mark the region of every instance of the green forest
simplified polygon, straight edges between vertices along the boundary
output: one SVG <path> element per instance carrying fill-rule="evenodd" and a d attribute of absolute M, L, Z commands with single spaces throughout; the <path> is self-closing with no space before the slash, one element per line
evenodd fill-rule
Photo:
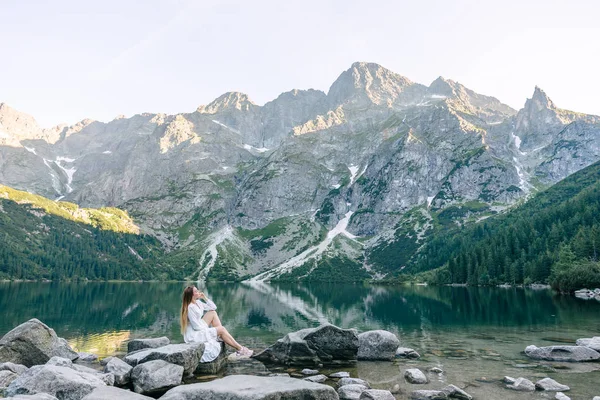
<path fill-rule="evenodd" d="M 571 291 L 585 287 L 600 287 L 600 163 L 596 163 L 572 175 L 509 212 L 489 218 L 477 224 L 435 235 L 412 261 L 405 271 L 410 274 L 421 273 L 428 282 L 437 284 L 458 283 L 477 285 L 548 283 L 554 288 L 561 291 Z"/>

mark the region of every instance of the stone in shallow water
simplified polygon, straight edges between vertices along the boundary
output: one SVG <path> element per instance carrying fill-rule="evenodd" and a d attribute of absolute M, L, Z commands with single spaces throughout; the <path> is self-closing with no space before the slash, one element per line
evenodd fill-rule
<path fill-rule="evenodd" d="M 231 375 L 214 381 L 180 386 L 172 389 L 162 396 L 160 400 L 191 400 L 200 399 L 223 400 L 229 399 L 242 400 L 273 399 L 300 400 L 337 400 L 338 396 L 335 390 L 330 386 L 292 378 L 278 377 L 264 377 L 245 375 Z"/>
<path fill-rule="evenodd" d="M 503 382 L 509 384 L 514 384 L 516 381 L 516 379 L 512 377 L 506 376 L 503 378 Z"/>
<path fill-rule="evenodd" d="M 454 385 L 448 385 L 441 390 L 450 398 L 464 400 L 472 400 L 473 398 L 471 395 L 467 393 L 463 390 Z"/>
<path fill-rule="evenodd" d="M 316 375 L 303 378 L 304 380 L 317 383 L 322 383 L 326 381 L 328 379 L 327 376 L 326 376 L 322 374 L 318 374 L 320 375 Z"/>
<path fill-rule="evenodd" d="M 268 376 L 273 377 L 290 377 L 290 374 L 286 373 L 271 373 L 273 374 L 269 374 Z"/>
<path fill-rule="evenodd" d="M 597 337 L 577 339 L 579 340 L 576 341 L 577 346 L 582 346 L 590 348 L 598 352 L 600 352 L 600 337 L 596 336 Z"/>
<path fill-rule="evenodd" d="M 568 396 L 561 392 L 557 392 L 555 396 L 555 399 L 560 400 L 572 400 Z"/>
<path fill-rule="evenodd" d="M 433 367 L 428 370 L 433 373 L 442 374 L 443 372 L 444 371 L 440 368 L 436 367 Z"/>
<path fill-rule="evenodd" d="M 315 375 L 319 373 L 319 371 L 314 369 L 304 369 L 300 372 L 304 375 Z"/>
<path fill-rule="evenodd" d="M 137 393 L 148 394 L 160 392 L 181 384 L 183 376 L 184 370 L 182 366 L 169 363 L 163 360 L 154 360 L 140 364 L 133 368 L 131 375 L 134 391 Z"/>
<path fill-rule="evenodd" d="M 535 387 L 540 390 L 561 392 L 570 390 L 570 387 L 566 385 L 561 384 L 550 378 L 545 378 L 540 380 L 535 383 Z"/>
<path fill-rule="evenodd" d="M 82 400 L 152 400 L 152 398 L 147 396 L 142 395 L 131 391 L 109 386 L 105 387 L 99 387 L 83 398 Z"/>
<path fill-rule="evenodd" d="M 79 356 L 68 344 L 64 339 L 58 337 L 53 329 L 50 328 L 37 319 L 31 319 L 15 328 L 4 335 L 0 341 L 0 362 L 10 362 L 24 365 L 28 367 L 44 364 L 53 356 L 58 356 L 74 360 Z"/>
<path fill-rule="evenodd" d="M 415 369 L 407 369 L 404 374 L 405 379 L 410 383 L 417 384 L 424 384 L 428 383 L 428 379 L 422 371 L 418 369 L 414 368 Z"/>
<path fill-rule="evenodd" d="M 413 349 L 404 347 L 398 347 L 396 351 L 395 356 L 397 358 L 405 358 L 416 359 L 420 358 L 420 354 Z"/>
<path fill-rule="evenodd" d="M 357 359 L 362 360 L 391 360 L 395 355 L 400 343 L 396 335 L 388 331 L 382 330 L 374 330 L 358 334 L 359 344 Z"/>
<path fill-rule="evenodd" d="M 590 348 L 582 346 L 559 346 L 539 347 L 532 345 L 525 348 L 525 354 L 531 358 L 552 361 L 565 361 L 569 362 L 592 361 L 600 360 L 600 353 L 597 352 Z"/>
<path fill-rule="evenodd" d="M 369 389 L 369 388 L 363 385 L 359 384 L 348 384 L 350 385 L 345 385 L 339 388 L 337 392 L 340 400 L 359 400 L 361 393 Z"/>
<path fill-rule="evenodd" d="M 337 386 L 340 387 L 352 384 L 358 384 L 363 385 L 369 388 L 371 387 L 369 383 L 366 381 L 361 379 L 355 378 L 342 378 L 338 381 Z"/>
<path fill-rule="evenodd" d="M 170 340 L 166 337 L 161 337 L 157 338 L 146 338 L 134 339 L 128 342 L 127 348 L 129 353 L 140 350 L 144 349 L 153 348 L 157 348 L 165 346 L 170 344 Z"/>
<path fill-rule="evenodd" d="M 447 395 L 443 391 L 433 390 L 418 390 L 411 392 L 410 400 L 444 400 L 448 399 Z"/>
<path fill-rule="evenodd" d="M 350 375 L 349 373 L 344 371 L 339 371 L 341 372 L 336 372 L 329 375 L 330 378 L 346 378 L 350 377 Z"/>
<path fill-rule="evenodd" d="M 506 386 L 507 388 L 518 391 L 535 391 L 535 387 L 534 383 L 527 379 L 521 377 L 517 379 L 514 383 Z"/>
<path fill-rule="evenodd" d="M 254 356 L 258 361 L 273 363 L 291 365 L 345 364 L 356 361 L 359 341 L 356 329 L 342 329 L 333 325 L 326 324 L 315 328 L 310 328 L 290 333 L 262 352 Z"/>
<path fill-rule="evenodd" d="M 78 400 L 90 393 L 96 388 L 107 384 L 96 374 L 90 374 L 78 371 L 65 367 L 50 365 L 42 365 L 40 366 L 34 366 L 20 376 L 10 384 L 6 391 L 7 396 L 14 396 L 17 394 L 34 394 L 42 392 L 55 396 L 60 395 L 61 400 Z"/>
<path fill-rule="evenodd" d="M 387 390 L 368 389 L 368 390 L 362 392 L 359 398 L 359 400 L 395 400 L 395 398 L 391 392 Z"/>

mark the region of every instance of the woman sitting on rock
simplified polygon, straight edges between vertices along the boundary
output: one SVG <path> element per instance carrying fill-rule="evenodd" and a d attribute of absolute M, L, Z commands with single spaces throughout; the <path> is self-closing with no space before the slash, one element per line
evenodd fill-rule
<path fill-rule="evenodd" d="M 221 323 L 216 311 L 216 306 L 203 292 L 199 292 L 197 287 L 189 286 L 184 289 L 181 312 L 181 333 L 183 334 L 185 343 L 204 343 L 206 347 L 200 362 L 210 362 L 217 358 L 221 350 L 220 340 L 224 342 L 237 350 L 236 357 L 250 357 L 253 352 L 247 348 L 238 343 Z M 203 299 L 206 303 L 199 301 L 199 299 Z"/>

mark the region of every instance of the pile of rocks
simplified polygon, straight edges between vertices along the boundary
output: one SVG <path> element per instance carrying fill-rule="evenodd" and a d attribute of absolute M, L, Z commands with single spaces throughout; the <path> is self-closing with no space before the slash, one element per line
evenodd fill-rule
<path fill-rule="evenodd" d="M 587 300 L 594 299 L 598 301 L 600 301 L 600 288 L 597 288 L 593 290 L 585 289 L 583 289 L 575 291 L 575 296 L 579 298 Z"/>

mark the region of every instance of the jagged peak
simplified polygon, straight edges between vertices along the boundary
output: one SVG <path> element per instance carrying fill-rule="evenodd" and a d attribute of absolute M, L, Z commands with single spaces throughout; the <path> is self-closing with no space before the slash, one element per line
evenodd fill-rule
<path fill-rule="evenodd" d="M 531 99 L 526 100 L 525 109 L 529 105 L 531 106 L 536 105 L 537 110 L 548 109 L 554 109 L 556 108 L 553 102 L 545 92 L 540 87 L 536 85 Z"/>
<path fill-rule="evenodd" d="M 248 96 L 247 94 L 239 92 L 227 92 L 210 103 L 206 106 L 200 106 L 197 111 L 202 113 L 213 114 L 224 111 L 236 109 L 242 111 L 247 111 L 254 107 L 258 107 Z"/>
<path fill-rule="evenodd" d="M 378 64 L 370 62 L 354 62 L 350 68 L 342 73 L 331 86 L 327 95 L 331 102 L 335 104 L 341 104 L 351 99 L 358 100 L 359 98 L 366 99 L 375 104 L 383 104 L 393 102 L 406 87 L 413 85 L 413 82 L 407 78 L 392 71 Z"/>

